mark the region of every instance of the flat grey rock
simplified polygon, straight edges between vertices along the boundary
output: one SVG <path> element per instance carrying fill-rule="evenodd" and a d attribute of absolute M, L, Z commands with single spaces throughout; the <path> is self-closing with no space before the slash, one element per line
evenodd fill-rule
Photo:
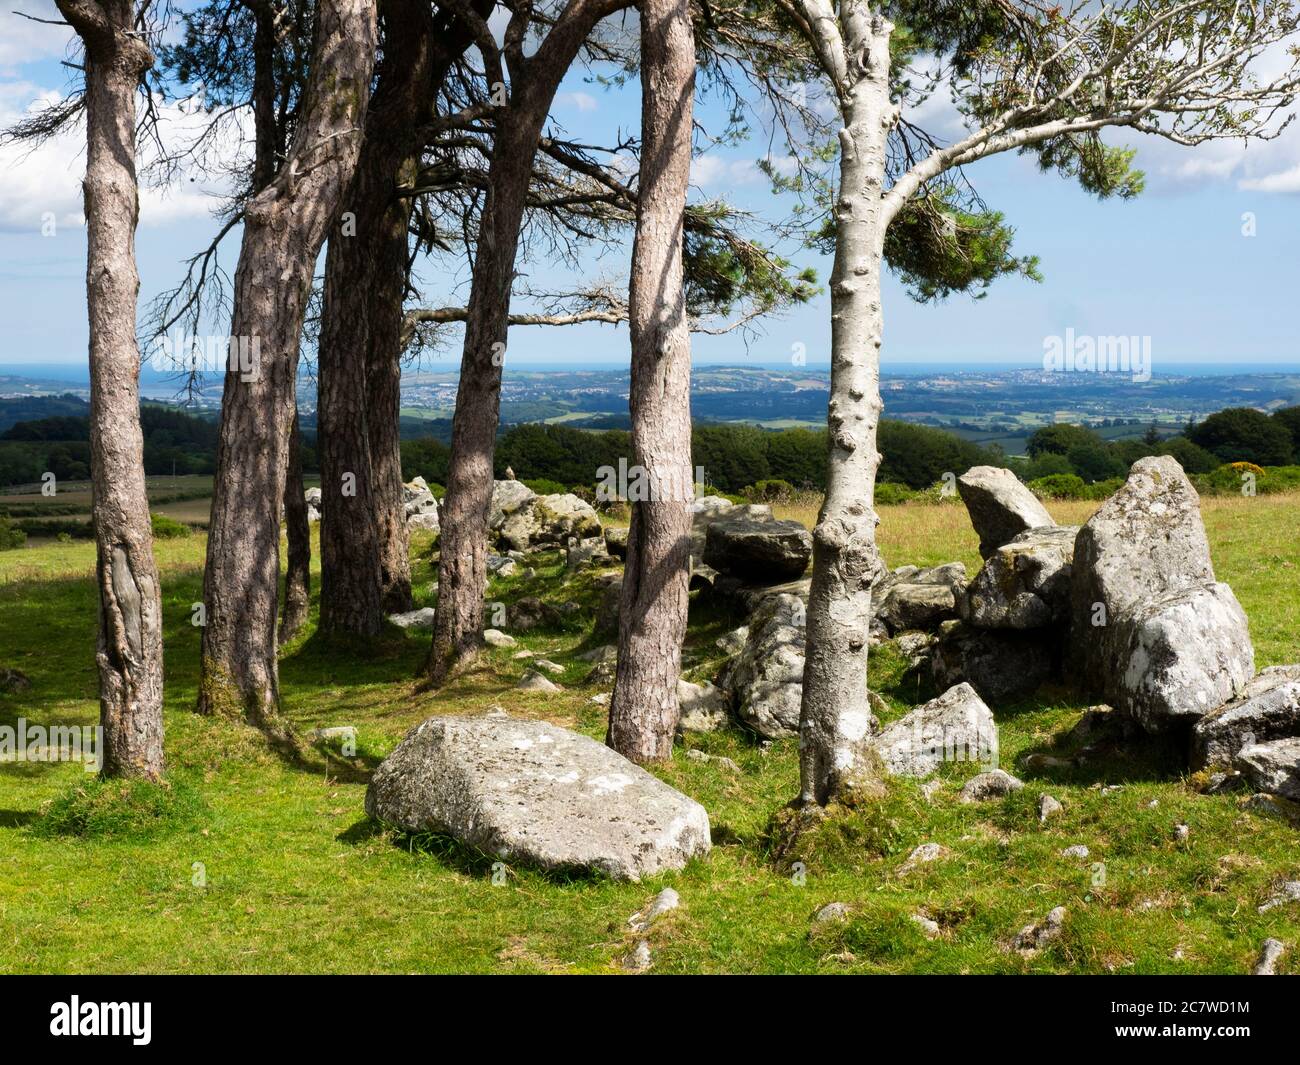
<path fill-rule="evenodd" d="M 711 523 L 707 529 L 703 561 L 705 565 L 719 571 L 753 583 L 770 584 L 797 579 L 803 574 L 812 557 L 812 536 L 798 521 L 770 519 L 728 520 Z"/>
<path fill-rule="evenodd" d="M 1300 737 L 1291 737 L 1245 747 L 1236 757 L 1236 766 L 1259 791 L 1300 803 Z"/>
<path fill-rule="evenodd" d="M 366 794 L 366 812 L 381 821 L 407 831 L 445 834 L 488 854 L 554 871 L 582 869 L 629 881 L 684 866 L 691 858 L 707 854 L 711 846 L 708 815 L 702 806 L 593 739 L 544 722 L 492 718 L 432 717 L 413 729 L 376 770 Z"/>
<path fill-rule="evenodd" d="M 1199 720 L 1193 728 L 1191 761 L 1194 770 L 1209 766 L 1228 766 L 1244 747 L 1278 738 L 1300 735 L 1300 664 L 1267 668 L 1246 684 L 1240 695 Z"/>
<path fill-rule="evenodd" d="M 998 747 L 997 730 L 991 711 L 970 685 L 963 682 L 887 726 L 870 741 L 891 774 L 916 777 L 930 776 L 944 761 L 964 761 L 995 766 Z"/>
<path fill-rule="evenodd" d="M 421 630 L 431 630 L 434 622 L 435 610 L 431 606 L 407 612 L 389 615 L 388 620 L 399 628 Z"/>

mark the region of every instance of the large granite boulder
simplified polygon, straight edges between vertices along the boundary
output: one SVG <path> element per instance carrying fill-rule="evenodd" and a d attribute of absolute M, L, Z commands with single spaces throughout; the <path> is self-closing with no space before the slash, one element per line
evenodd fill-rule
<path fill-rule="evenodd" d="M 980 628 L 1036 629 L 1066 622 L 1069 612 L 1071 575 L 1075 540 L 1079 530 L 1072 526 L 1052 526 L 1025 531 L 991 553 L 958 604 L 962 619 Z"/>
<path fill-rule="evenodd" d="M 1178 721 L 1190 722 L 1236 697 L 1254 675 L 1252 646 L 1245 616 L 1228 586 L 1216 582 L 1196 492 L 1172 456 L 1142 458 L 1132 465 L 1126 484 L 1106 502 L 1081 529 L 1076 541 L 1071 580 L 1072 666 L 1081 683 L 1155 733 Z"/>
<path fill-rule="evenodd" d="M 1134 462 L 1125 485 L 1105 501 L 1078 533 L 1073 560 L 1071 590 L 1076 625 L 1081 631 L 1090 625 L 1095 605 L 1101 603 L 1112 617 L 1136 605 L 1173 593 L 1213 584 L 1215 579 L 1208 541 L 1200 514 L 1198 495 L 1175 458 L 1157 455 Z"/>
<path fill-rule="evenodd" d="M 991 769 L 996 767 L 998 758 L 998 735 L 992 712 L 970 685 L 964 683 L 955 686 L 887 726 L 871 739 L 871 745 L 880 756 L 889 773 L 900 776 L 927 777 L 947 761 L 969 761 Z"/>
<path fill-rule="evenodd" d="M 368 815 L 405 831 L 444 834 L 495 857 L 558 872 L 582 870 L 628 881 L 682 867 L 692 858 L 706 854 L 711 848 L 709 820 L 703 807 L 595 740 L 545 722 L 492 717 L 432 717 L 415 727 L 377 768 L 366 793 L 365 808 Z"/>
<path fill-rule="evenodd" d="M 770 519 L 727 519 L 714 522 L 708 526 L 703 561 L 706 566 L 753 583 L 771 584 L 799 578 L 808 566 L 812 552 L 812 536 L 798 521 Z"/>
<path fill-rule="evenodd" d="M 1191 761 L 1193 770 L 1211 766 L 1230 766 L 1240 750 L 1258 743 L 1300 736 L 1300 664 L 1267 668 L 1246 684 L 1239 696 L 1199 720 L 1192 729 Z"/>
<path fill-rule="evenodd" d="M 985 558 L 1020 534 L 1030 529 L 1052 526 L 1055 522 L 1040 501 L 1010 470 L 991 466 L 976 466 L 957 479 L 958 491 L 967 508 L 972 525 L 980 538 L 980 554 Z"/>
<path fill-rule="evenodd" d="M 890 635 L 911 630 L 934 631 L 944 622 L 958 617 L 959 603 L 966 592 L 967 576 L 964 564 L 955 562 L 926 569 L 909 566 L 901 567 L 885 574 L 873 587 L 873 615 Z"/>
<path fill-rule="evenodd" d="M 736 716 L 765 738 L 778 738 L 798 734 L 802 689 L 806 633 L 804 603 L 795 596 L 781 595 L 767 599 L 750 619 L 744 649 L 727 665 L 718 683 L 729 691 Z"/>
<path fill-rule="evenodd" d="M 1100 642 L 1106 655 L 1102 689 L 1111 705 L 1131 716 L 1149 732 L 1160 732 L 1179 721 L 1189 724 L 1239 695 L 1254 675 L 1254 659 L 1246 615 L 1227 584 L 1216 584 L 1172 594 L 1131 609 L 1102 630 Z"/>
<path fill-rule="evenodd" d="M 930 663 L 935 686 L 942 690 L 966 681 L 984 699 L 996 703 L 1029 695 L 1053 675 L 1055 664 L 1055 641 L 1043 638 L 1040 633 L 995 629 L 978 629 L 963 623 L 945 623 L 938 640 L 930 648 Z"/>

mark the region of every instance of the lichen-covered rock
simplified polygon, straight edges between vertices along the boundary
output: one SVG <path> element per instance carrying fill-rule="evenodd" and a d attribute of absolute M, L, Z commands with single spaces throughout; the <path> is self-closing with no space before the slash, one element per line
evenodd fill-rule
<path fill-rule="evenodd" d="M 812 537 L 808 530 L 797 521 L 769 519 L 763 520 L 734 520 L 729 518 L 708 525 L 703 562 L 715 570 L 753 583 L 772 584 L 800 577 L 808 566 L 812 552 Z"/>
<path fill-rule="evenodd" d="M 973 762 L 991 767 L 997 765 L 998 735 L 992 712 L 970 685 L 964 683 L 955 686 L 886 727 L 871 739 L 871 744 L 890 774 L 925 778 L 934 772 L 946 761 Z"/>
<path fill-rule="evenodd" d="M 1242 749 L 1255 743 L 1300 735 L 1300 664 L 1267 668 L 1246 684 L 1239 696 L 1200 719 L 1193 728 L 1191 760 L 1193 770 L 1210 766 L 1228 766 Z"/>
<path fill-rule="evenodd" d="M 1035 629 L 1061 623 L 1067 619 L 1069 612 L 1071 571 L 1077 528 L 1069 525 L 1027 530 L 991 553 L 959 602 L 961 618 L 974 626 L 985 628 Z"/>
<path fill-rule="evenodd" d="M 537 497 L 533 503 L 531 510 L 533 529 L 530 540 L 530 545 L 564 545 L 571 538 L 582 540 L 603 536 L 600 519 L 593 506 L 576 495 L 566 493 Z M 521 551 L 526 548 L 517 545 Z"/>
<path fill-rule="evenodd" d="M 1217 584 L 1172 594 L 1130 609 L 1098 634 L 1105 654 L 1099 683 L 1109 702 L 1151 733 L 1162 732 L 1176 721 L 1192 722 L 1239 695 L 1254 675 L 1254 656 L 1245 614 L 1227 584 Z"/>
<path fill-rule="evenodd" d="M 1125 485 L 1106 502 L 1081 529 L 1076 542 L 1071 581 L 1072 636 L 1070 643 L 1073 672 L 1086 688 L 1106 694 L 1107 701 L 1151 731 L 1165 730 L 1172 721 L 1200 717 L 1238 695 L 1253 675 L 1253 652 L 1245 616 L 1228 586 L 1216 583 L 1197 494 L 1174 458 L 1157 455 L 1134 462 Z"/>
<path fill-rule="evenodd" d="M 506 608 L 506 624 L 511 630 L 524 633 L 540 628 L 555 628 L 563 623 L 564 615 L 558 608 L 536 597 L 522 597 Z"/>
<path fill-rule="evenodd" d="M 1300 803 L 1300 737 L 1288 737 L 1246 747 L 1236 755 L 1235 764 L 1255 788 L 1262 792 Z"/>
<path fill-rule="evenodd" d="M 494 482 L 489 511 L 489 528 L 494 531 L 501 529 L 508 517 L 529 506 L 536 498 L 536 494 L 521 482 L 514 480 L 498 480 Z"/>
<path fill-rule="evenodd" d="M 566 547 L 566 569 L 575 570 L 593 564 L 608 561 L 610 557 L 606 547 L 605 540 L 601 537 L 591 537 L 584 540 L 571 539 Z"/>
<path fill-rule="evenodd" d="M 736 715 L 761 735 L 770 739 L 798 734 L 806 636 L 804 603 L 794 596 L 775 596 L 765 602 L 750 620 L 748 636 L 743 650 L 724 672 L 720 681 L 729 689 Z"/>
<path fill-rule="evenodd" d="M 1026 530 L 1051 526 L 1055 523 L 1041 502 L 1010 470 L 988 466 L 978 466 L 970 469 L 957 480 L 958 491 L 967 508 L 972 525 L 980 538 L 980 554 L 985 558 Z"/>
<path fill-rule="evenodd" d="M 607 554 L 621 560 L 626 558 L 628 538 L 630 531 L 629 527 L 623 526 L 609 526 L 604 529 L 604 537 Z"/>
<path fill-rule="evenodd" d="M 1001 769 L 993 769 L 976 775 L 967 781 L 959 794 L 959 802 L 963 804 L 971 804 L 1004 797 L 1023 788 L 1025 784 L 1017 778 Z"/>
<path fill-rule="evenodd" d="M 682 867 L 692 858 L 706 854 L 711 846 L 708 816 L 703 807 L 593 739 L 543 722 L 484 717 L 431 717 L 412 730 L 376 770 L 366 794 L 366 813 L 404 831 L 444 834 L 491 855 L 553 871 L 586 870 L 628 881 Z"/>
<path fill-rule="evenodd" d="M 691 506 L 692 519 L 691 534 L 691 565 L 692 573 L 703 567 L 708 528 L 717 521 L 771 520 L 772 516 L 771 506 L 764 504 L 735 504 L 720 496 L 704 496 L 694 501 Z"/>
<path fill-rule="evenodd" d="M 938 639 L 930 650 L 930 665 L 936 688 L 945 689 L 962 682 L 970 683 L 983 699 L 998 702 L 1031 694 L 1052 675 L 1055 659 L 1054 644 L 1039 633 L 997 629 L 981 629 L 955 622 L 945 624 Z"/>
<path fill-rule="evenodd" d="M 728 710 L 723 693 L 712 683 L 706 682 L 699 684 L 679 679 L 677 686 L 680 714 L 678 724 L 679 732 L 712 732 L 726 726 L 728 718 Z"/>
<path fill-rule="evenodd" d="M 388 620 L 393 624 L 402 629 L 431 630 L 433 626 L 435 613 L 434 608 L 427 607 L 407 612 L 389 615 Z"/>
<path fill-rule="evenodd" d="M 884 575 L 873 587 L 873 615 L 889 633 L 896 634 L 908 630 L 935 631 L 943 622 L 957 618 L 959 601 L 965 596 L 967 574 L 963 563 L 956 562 L 925 569 L 902 567 Z"/>

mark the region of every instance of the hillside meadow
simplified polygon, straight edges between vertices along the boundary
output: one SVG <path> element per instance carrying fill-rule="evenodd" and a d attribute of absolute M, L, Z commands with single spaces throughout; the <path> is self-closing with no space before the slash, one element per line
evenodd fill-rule
<path fill-rule="evenodd" d="M 1086 705 L 1068 692 L 1046 689 L 1024 703 L 996 706 L 1003 766 L 1027 782 L 1024 791 L 990 804 L 959 806 L 955 792 L 976 767 L 950 763 L 929 800 L 914 782 L 894 781 L 887 798 L 846 825 L 842 838 L 794 870 L 773 862 L 764 836 L 769 817 L 797 792 L 796 742 L 763 744 L 740 730 L 688 737 L 658 774 L 708 807 L 715 849 L 684 871 L 638 884 L 553 879 L 520 867 L 493 878 L 490 860 L 443 839 L 398 836 L 368 821 L 362 809 L 366 775 L 411 726 L 432 714 L 483 712 L 493 705 L 602 737 L 605 717 L 577 654 L 592 646 L 589 610 L 572 629 L 521 635 L 520 644 L 565 666 L 557 695 L 514 691 L 527 663 L 498 650 L 442 693 L 420 693 L 414 681 L 428 635 L 391 630 L 368 645 L 329 643 L 309 628 L 283 652 L 280 675 L 285 711 L 302 737 L 322 726 L 354 725 L 359 745 L 352 759 L 318 743 L 295 760 L 272 753 L 259 734 L 239 724 L 195 716 L 199 632 L 189 621 L 200 594 L 204 540 L 198 533 L 156 543 L 162 573 L 167 657 L 167 755 L 172 786 L 156 800 L 162 818 L 121 816 L 113 787 L 100 789 L 77 764 L 0 763 L 0 972 L 616 972 L 635 940 L 626 920 L 666 884 L 678 889 L 683 905 L 653 927 L 649 939 L 657 972 L 1247 972 L 1267 935 L 1291 945 L 1279 971 L 1300 973 L 1300 904 L 1257 911 L 1280 881 L 1300 879 L 1300 829 L 1243 808 L 1241 795 L 1200 795 L 1171 750 L 1137 739 L 1077 766 L 1033 755 L 1070 753 L 1068 734 Z M 96 720 L 94 544 L 76 540 L 0 552 L 0 663 L 30 677 L 31 690 L 0 694 L 0 723 L 93 724 Z M 1205 498 L 1203 509 L 1219 578 L 1231 584 L 1249 615 L 1258 667 L 1300 660 L 1300 495 Z M 961 561 L 974 573 L 977 541 L 962 506 L 910 504 L 881 508 L 880 540 L 890 566 Z M 488 596 L 507 602 L 525 595 L 590 603 L 596 595 L 590 572 L 566 575 L 559 553 L 537 556 L 535 577 L 494 580 Z M 870 679 L 896 716 L 933 693 L 888 644 L 873 655 Z M 709 678 L 722 662 L 714 641 L 739 620 L 695 610 L 686 649 L 691 679 Z M 1009 949 L 1015 933 L 1059 905 L 1067 907 L 1063 936 L 1032 959 Z M 428 605 L 433 570 L 427 537 L 413 543 L 418 605 Z M 946 857 L 900 876 L 905 857 L 925 841 L 946 847 Z M 831 900 L 850 906 L 849 921 L 818 926 L 810 916 Z M 1080 523 L 1096 502 L 1049 504 L 1059 522 Z M 1060 799 L 1064 814 L 1040 826 L 1035 805 L 1043 792 Z M 814 506 L 787 505 L 777 512 L 813 524 Z M 936 921 L 940 935 L 927 939 L 913 915 Z M 1076 843 L 1089 847 L 1086 861 L 1061 855 Z M 688 748 L 736 763 L 688 759 Z"/>

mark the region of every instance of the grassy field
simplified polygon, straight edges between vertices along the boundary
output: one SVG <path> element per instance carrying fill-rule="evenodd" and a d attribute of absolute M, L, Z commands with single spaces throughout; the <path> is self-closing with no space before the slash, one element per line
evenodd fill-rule
<path fill-rule="evenodd" d="M 716 849 L 683 872 L 640 884 L 553 880 L 519 867 L 497 886 L 479 858 L 443 841 L 399 838 L 368 822 L 363 813 L 364 773 L 413 725 L 432 713 L 479 713 L 493 704 L 602 736 L 605 718 L 574 655 L 592 643 L 583 629 L 529 635 L 519 642 L 567 666 L 559 695 L 526 695 L 512 689 L 527 664 L 500 650 L 442 694 L 419 694 L 412 682 L 428 637 L 391 632 L 367 646 L 330 644 L 309 629 L 283 654 L 281 680 L 287 714 L 302 733 L 320 724 L 357 727 L 359 756 L 350 764 L 316 749 L 306 765 L 282 761 L 250 729 L 194 715 L 199 637 L 189 612 L 200 595 L 203 538 L 197 535 L 156 545 L 163 574 L 167 651 L 167 751 L 170 773 L 193 808 L 190 819 L 155 830 L 83 837 L 50 836 L 43 811 L 90 780 L 76 764 L 0 764 L 0 972 L 614 972 L 634 941 L 626 920 L 666 883 L 678 889 L 683 903 L 649 934 L 656 972 L 1246 972 L 1266 935 L 1290 944 L 1281 971 L 1300 972 L 1300 905 L 1256 912 L 1278 881 L 1300 878 L 1300 830 L 1240 808 L 1240 796 L 1197 794 L 1168 750 L 1136 740 L 1079 768 L 1047 768 L 1029 754 L 1055 753 L 1085 704 L 1065 691 L 1045 690 L 1033 701 L 996 707 L 1004 766 L 1026 780 L 1026 790 L 1003 801 L 963 807 L 955 794 L 971 766 L 950 765 L 931 800 L 912 782 L 895 782 L 881 805 L 861 816 L 839 845 L 810 856 L 803 878 L 772 862 L 763 838 L 768 818 L 795 794 L 798 774 L 794 740 L 765 745 L 738 731 L 688 738 L 684 744 L 735 760 L 740 772 L 687 758 L 682 747 L 659 775 L 707 806 Z M 76 541 L 0 553 L 0 665 L 19 668 L 33 680 L 30 692 L 0 695 L 0 723 L 89 724 L 96 720 L 94 551 Z M 1231 583 L 1250 616 L 1259 666 L 1300 660 L 1300 545 L 1296 495 L 1204 501 L 1219 577 Z M 976 540 L 961 506 L 883 508 L 880 538 L 890 564 L 977 563 Z M 558 556 L 541 557 L 536 578 L 493 583 L 494 600 L 532 594 L 588 602 L 594 594 L 590 573 L 566 580 Z M 874 655 L 871 680 L 898 715 L 932 693 L 887 646 Z M 720 661 L 712 642 L 736 622 L 701 611 L 692 617 L 688 654 L 693 678 L 710 677 Z M 1062 937 L 1033 959 L 1008 949 L 1014 933 L 1060 904 L 1068 908 Z M 905 857 L 923 841 L 947 847 L 946 857 L 899 876 Z M 433 574 L 426 541 L 416 541 L 417 592 L 423 605 Z M 851 906 L 849 921 L 814 927 L 811 914 L 832 900 Z M 1040 827 L 1034 806 L 1043 791 L 1064 803 L 1064 814 Z M 1053 505 L 1057 520 L 1079 522 L 1096 504 Z M 911 917 L 919 913 L 939 923 L 941 935 L 928 940 Z M 1061 856 L 1074 843 L 1090 848 L 1087 860 Z M 1175 840 L 1175 823 L 1191 826 L 1187 840 Z"/>

